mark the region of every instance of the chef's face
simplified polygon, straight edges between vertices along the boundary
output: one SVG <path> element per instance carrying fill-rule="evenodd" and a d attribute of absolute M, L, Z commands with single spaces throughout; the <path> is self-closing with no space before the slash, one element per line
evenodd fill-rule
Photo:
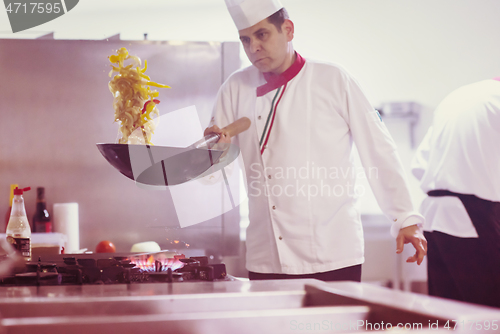
<path fill-rule="evenodd" d="M 276 74 L 281 74 L 291 65 L 293 57 L 293 50 L 291 42 L 293 38 L 294 28 L 293 24 L 290 20 L 286 20 L 281 27 L 281 31 L 278 30 L 276 26 L 268 21 L 268 19 L 264 19 L 253 26 L 239 31 L 240 39 L 247 55 L 252 64 L 258 68 L 262 72 L 272 72 Z"/>

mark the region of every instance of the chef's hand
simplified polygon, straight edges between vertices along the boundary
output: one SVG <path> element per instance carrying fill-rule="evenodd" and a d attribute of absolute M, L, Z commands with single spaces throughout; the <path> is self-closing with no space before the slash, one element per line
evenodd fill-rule
<path fill-rule="evenodd" d="M 402 253 L 405 244 L 411 243 L 415 247 L 416 253 L 412 256 L 407 259 L 406 262 L 415 262 L 419 265 L 421 264 L 424 258 L 427 253 L 427 242 L 422 232 L 420 227 L 417 225 L 413 225 L 400 229 L 399 233 L 396 239 L 397 247 L 396 253 L 398 254 Z"/>
<path fill-rule="evenodd" d="M 204 136 L 208 135 L 212 133 L 215 133 L 220 135 L 220 138 L 217 143 L 225 143 L 230 144 L 231 142 L 231 138 L 227 132 L 228 131 L 224 131 L 217 126 L 218 125 L 213 125 L 212 127 L 206 128 L 204 132 Z"/>

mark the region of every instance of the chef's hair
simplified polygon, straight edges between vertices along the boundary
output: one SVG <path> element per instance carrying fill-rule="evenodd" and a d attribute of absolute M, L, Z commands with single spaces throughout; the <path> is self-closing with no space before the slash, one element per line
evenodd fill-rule
<path fill-rule="evenodd" d="M 284 24 L 285 19 L 289 19 L 289 16 L 287 11 L 284 7 L 279 10 L 267 18 L 269 23 L 270 23 L 276 26 L 276 27 L 279 33 L 283 30 L 281 29 L 283 22 Z"/>

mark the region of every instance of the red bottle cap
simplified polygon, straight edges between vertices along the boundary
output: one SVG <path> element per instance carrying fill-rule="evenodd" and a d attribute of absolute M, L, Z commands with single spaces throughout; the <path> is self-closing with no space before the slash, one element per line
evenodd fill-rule
<path fill-rule="evenodd" d="M 13 192 L 15 196 L 16 195 L 21 195 L 24 193 L 22 192 L 28 191 L 32 188 L 28 187 L 25 188 L 21 189 L 20 189 L 17 187 L 16 187 Z"/>

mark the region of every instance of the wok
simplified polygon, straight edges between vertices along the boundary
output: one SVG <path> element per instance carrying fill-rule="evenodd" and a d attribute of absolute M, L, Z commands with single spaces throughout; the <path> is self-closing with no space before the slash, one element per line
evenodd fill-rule
<path fill-rule="evenodd" d="M 201 176 L 217 163 L 223 154 L 227 156 L 225 165 L 235 159 L 239 155 L 239 150 L 235 145 L 218 143 L 219 135 L 215 134 L 209 134 L 186 148 L 162 146 L 106 143 L 97 144 L 98 149 L 107 161 L 121 173 L 130 179 L 143 184 L 149 185 L 168 186 L 177 185 L 197 178 Z M 232 137 L 248 129 L 250 125 L 250 121 L 247 117 L 243 117 L 222 129 Z"/>

